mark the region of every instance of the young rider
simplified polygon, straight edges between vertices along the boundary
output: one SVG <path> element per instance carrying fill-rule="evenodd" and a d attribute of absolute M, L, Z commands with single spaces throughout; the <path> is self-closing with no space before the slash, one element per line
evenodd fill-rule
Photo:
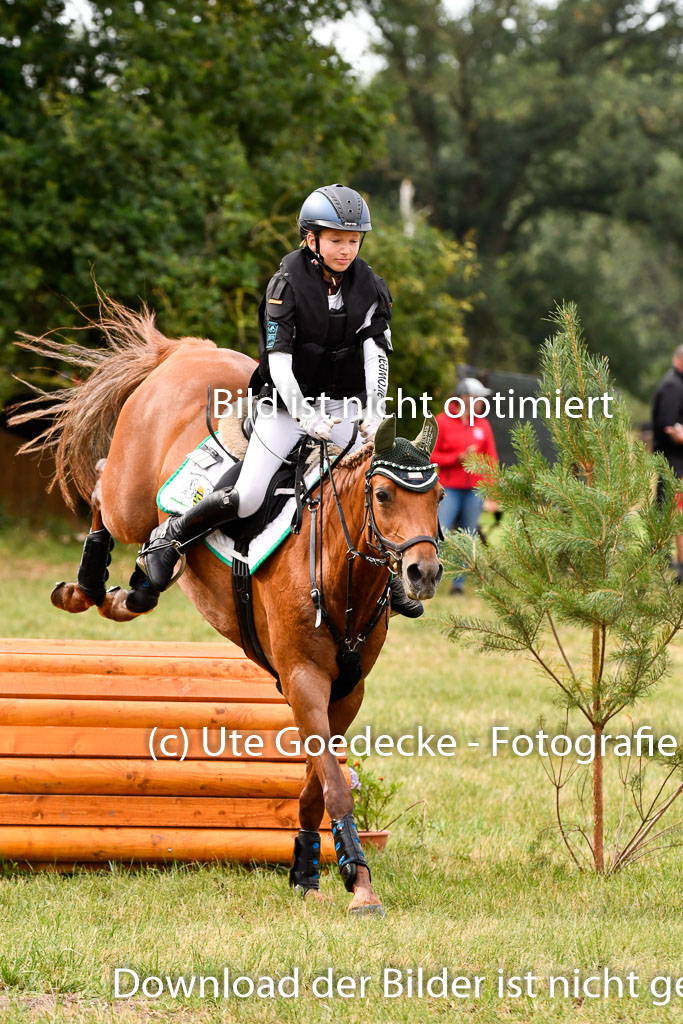
<path fill-rule="evenodd" d="M 180 547 L 233 519 L 250 517 L 262 505 L 270 480 L 300 438 L 305 434 L 345 447 L 352 436 L 355 420 L 359 426 L 355 447 L 373 439 L 381 419 L 378 402 L 387 395 L 388 354 L 391 350 L 391 298 L 385 282 L 357 255 L 365 233 L 371 230 L 370 213 L 364 199 L 353 189 L 337 184 L 317 188 L 304 202 L 299 217 L 301 247 L 285 256 L 268 286 L 259 310 L 261 342 L 257 385 L 275 392 L 272 415 L 262 414 L 255 423 L 237 483 L 232 487 L 216 489 L 183 515 L 171 517 L 154 530 L 138 561 L 153 592 L 162 592 L 171 582 Z M 408 600 L 398 577 L 392 583 L 392 609 L 415 618 L 423 612 L 421 602 Z M 356 397 L 357 403 L 343 401 Z"/>

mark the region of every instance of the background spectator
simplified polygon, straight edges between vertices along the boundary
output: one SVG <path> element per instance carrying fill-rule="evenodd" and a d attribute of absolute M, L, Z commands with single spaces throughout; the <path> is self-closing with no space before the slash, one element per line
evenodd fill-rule
<path fill-rule="evenodd" d="M 452 530 L 458 526 L 474 534 L 477 530 L 484 501 L 475 490 L 482 478 L 480 474 L 470 473 L 463 467 L 463 462 L 470 452 L 486 454 L 498 461 L 496 447 L 489 422 L 485 419 L 478 419 L 470 427 L 470 408 L 481 398 L 490 396 L 492 392 L 474 377 L 466 377 L 456 386 L 455 395 L 462 398 L 464 407 L 461 416 L 448 415 L 445 411 L 436 416 L 440 434 L 433 454 L 434 461 L 439 464 L 439 478 L 447 494 L 439 507 L 439 519 L 443 530 Z M 450 591 L 454 596 L 464 594 L 464 578 L 460 576 L 453 579 Z"/>
<path fill-rule="evenodd" d="M 668 461 L 677 477 L 683 478 L 683 344 L 674 351 L 671 367 L 659 383 L 654 396 L 652 417 L 653 425 L 653 449 L 662 453 Z M 676 566 L 679 578 L 679 582 L 683 583 L 683 535 L 679 534 L 676 538 Z M 679 493 L 679 504 L 682 495 Z"/>

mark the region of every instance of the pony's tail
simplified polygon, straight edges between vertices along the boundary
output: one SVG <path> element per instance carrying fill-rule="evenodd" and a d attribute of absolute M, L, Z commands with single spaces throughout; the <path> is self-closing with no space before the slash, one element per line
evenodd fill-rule
<path fill-rule="evenodd" d="M 37 396 L 15 407 L 9 423 L 13 425 L 49 418 L 51 423 L 40 435 L 21 446 L 19 453 L 53 453 L 55 470 L 48 488 L 50 492 L 57 483 L 67 505 L 74 510 L 75 504 L 69 484 L 89 503 L 96 480 L 95 467 L 98 461 L 107 455 L 118 416 L 125 401 L 159 364 L 188 339 L 171 340 L 156 329 L 154 316 L 145 305 L 139 315 L 97 290 L 101 313 L 97 320 L 88 320 L 88 326 L 101 329 L 107 342 L 106 347 L 94 349 L 55 340 L 48 335 L 39 338 L 21 333 L 17 345 L 45 357 L 53 358 L 90 371 L 86 378 L 60 390 L 47 392 L 32 386 Z"/>

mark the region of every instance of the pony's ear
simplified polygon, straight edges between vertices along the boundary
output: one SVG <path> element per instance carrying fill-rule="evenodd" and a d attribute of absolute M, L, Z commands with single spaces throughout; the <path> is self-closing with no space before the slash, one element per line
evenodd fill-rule
<path fill-rule="evenodd" d="M 390 450 L 394 445 L 396 436 L 396 422 L 395 415 L 393 414 L 384 418 L 377 430 L 374 440 L 374 453 L 377 454 Z"/>
<path fill-rule="evenodd" d="M 430 456 L 435 448 L 438 435 L 438 426 L 435 418 L 430 412 L 425 418 L 423 426 L 413 443 L 416 447 Z"/>

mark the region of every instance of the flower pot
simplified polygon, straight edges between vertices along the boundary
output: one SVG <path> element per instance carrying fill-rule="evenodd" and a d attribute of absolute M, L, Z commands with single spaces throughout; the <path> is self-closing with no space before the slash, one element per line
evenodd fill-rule
<path fill-rule="evenodd" d="M 380 850 L 385 849 L 390 832 L 387 830 L 359 830 L 359 837 L 362 844 L 368 843 Z"/>

